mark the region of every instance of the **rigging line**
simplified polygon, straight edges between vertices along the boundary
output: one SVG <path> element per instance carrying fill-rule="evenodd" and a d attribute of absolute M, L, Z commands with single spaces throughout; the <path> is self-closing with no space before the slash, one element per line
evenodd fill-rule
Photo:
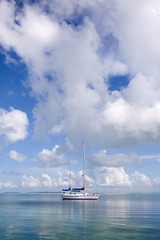
<path fill-rule="evenodd" d="M 93 176 L 96 186 L 98 192 L 98 187 L 94 173 L 92 167 L 91 169 Z"/>

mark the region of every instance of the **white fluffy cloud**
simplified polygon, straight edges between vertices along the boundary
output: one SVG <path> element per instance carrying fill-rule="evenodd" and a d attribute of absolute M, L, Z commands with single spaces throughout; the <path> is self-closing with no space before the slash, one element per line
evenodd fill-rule
<path fill-rule="evenodd" d="M 53 185 L 53 181 L 49 175 L 48 174 L 44 174 L 44 172 L 41 176 L 43 180 L 42 181 L 42 185 L 46 187 L 52 187 Z"/>
<path fill-rule="evenodd" d="M 31 175 L 29 176 L 24 175 L 21 180 L 21 186 L 25 188 L 33 188 L 37 189 L 40 188 L 42 189 L 47 188 L 50 189 L 51 187 L 53 191 L 56 188 L 61 188 L 68 187 L 69 185 L 69 180 L 68 176 L 66 172 L 64 174 L 62 171 L 58 171 L 56 175 L 57 176 L 53 178 L 48 175 L 47 173 L 43 173 L 39 176 L 35 176 L 37 177 Z M 72 184 L 73 184 L 75 179 L 75 175 L 72 171 L 71 177 L 72 175 Z"/>
<path fill-rule="evenodd" d="M 159 40 L 160 34 L 158 30 L 160 17 L 159 16 L 160 6 L 158 0 L 150 1 L 117 1 L 76 1 L 60 1 L 54 0 L 52 4 L 48 1 L 30 6 L 24 3 L 24 10 L 16 13 L 14 2 L 0 1 L 0 43 L 9 55 L 9 50 L 14 50 L 22 59 L 29 69 L 29 83 L 33 96 L 38 100 L 33 112 L 35 119 L 34 136 L 40 137 L 50 134 L 65 133 L 73 144 L 79 143 L 83 138 L 92 146 L 98 143 L 104 146 L 119 147 L 128 146 L 160 140 L 160 87 L 159 80 L 160 72 L 159 67 L 160 53 Z M 130 75 L 130 84 L 119 91 L 108 92 L 108 79 L 110 75 Z M 1 132 L 7 136 L 11 142 L 26 137 L 26 130 L 16 132 L 19 124 L 15 126 L 16 131 L 7 133 L 8 127 L 13 128 L 12 123 Z M 83 19 L 79 26 L 73 25 L 78 13 Z M 50 8 L 48 15 L 43 9 L 45 4 L 49 4 Z M 45 149 L 39 158 L 50 155 Z"/>
<path fill-rule="evenodd" d="M 131 190 L 135 190 L 136 189 L 137 191 L 147 189 L 151 190 L 151 186 L 152 188 L 160 185 L 160 178 L 156 178 L 152 180 L 147 176 L 143 173 L 136 171 L 135 172 L 131 174 L 127 174 L 124 168 L 122 167 L 118 167 L 114 168 L 110 167 L 101 167 L 97 168 L 98 172 L 97 177 L 98 184 L 99 186 L 114 187 L 126 187 Z"/>
<path fill-rule="evenodd" d="M 153 186 L 158 186 L 159 188 L 160 184 L 160 177 L 156 177 L 158 178 L 154 178 L 153 181 Z"/>
<path fill-rule="evenodd" d="M 114 26 L 114 32 L 119 41 L 120 49 L 121 53 L 128 64 L 132 69 L 132 71 L 140 72 L 149 75 L 159 74 L 159 67 L 158 63 L 160 59 L 160 51 L 159 40 L 158 40 L 160 36 L 159 27 L 160 16 L 159 15 L 160 8 L 159 1 L 155 0 L 151 2 L 148 0 L 147 1 L 143 0 L 140 3 L 138 0 L 134 1 L 127 1 L 129 0 L 119 1 L 117 0 L 117 20 L 119 20 L 118 24 Z"/>
<path fill-rule="evenodd" d="M 46 173 L 42 173 L 38 176 L 34 176 L 34 174 L 29 175 L 25 174 L 21 179 L 21 186 L 24 188 L 45 189 L 52 189 L 52 191 L 53 191 L 58 188 L 59 190 L 62 188 L 68 188 L 69 186 L 69 175 L 68 171 L 66 171 L 59 169 L 54 173 L 54 177 L 52 177 L 48 174 Z M 82 171 L 76 172 L 71 171 L 71 186 L 74 187 L 81 187 L 83 186 L 83 182 Z M 95 189 L 95 180 L 86 174 L 86 187 L 94 187 Z"/>
<path fill-rule="evenodd" d="M 132 183 L 128 174 L 127 175 L 124 169 L 125 168 L 120 167 L 118 168 L 103 168 L 103 171 L 101 171 L 102 175 L 100 178 L 99 183 L 100 186 L 131 186 L 132 184 Z"/>
<path fill-rule="evenodd" d="M 132 179 L 133 185 L 142 186 L 151 186 L 151 182 L 149 177 L 148 177 L 144 174 L 140 173 L 137 171 L 132 174 L 133 180 Z"/>
<path fill-rule="evenodd" d="M 10 181 L 6 181 L 8 182 L 0 182 L 0 190 L 2 188 L 6 189 L 4 188 L 11 189 L 9 188 L 13 189 L 11 188 L 17 188 L 17 185 L 14 183 Z"/>
<path fill-rule="evenodd" d="M 16 150 L 11 150 L 9 153 L 10 160 L 11 159 L 19 162 L 23 162 L 26 158 L 26 156 L 15 151 Z"/>
<path fill-rule="evenodd" d="M 110 154 L 106 151 L 108 150 L 101 150 L 95 153 L 91 156 L 92 163 L 97 166 L 115 167 L 124 167 L 135 164 L 139 164 L 140 163 L 140 159 L 137 155 L 133 154 L 119 154 L 121 153 L 114 154 Z"/>
<path fill-rule="evenodd" d="M 119 75 L 121 76 L 126 75 L 129 73 L 127 66 L 125 64 L 118 61 L 117 61 L 113 62 L 113 63 L 110 67 L 110 69 L 109 74 L 113 76 L 118 76 L 116 75 L 120 76 Z"/>
<path fill-rule="evenodd" d="M 28 134 L 27 130 L 28 124 L 28 119 L 26 113 L 16 109 L 11 109 L 10 111 L 6 111 L 6 110 L 1 108 L 0 111 L 0 136 L 3 137 L 4 135 L 5 140 L 7 143 L 11 143 L 15 142 L 19 140 L 23 140 Z"/>
<path fill-rule="evenodd" d="M 98 167 L 96 173 L 96 180 L 86 174 L 86 188 L 96 189 L 96 184 L 100 187 L 109 187 L 110 191 L 112 189 L 114 190 L 116 186 L 120 189 L 124 188 L 130 190 L 142 191 L 145 189 L 155 191 L 159 188 L 160 184 L 160 178 L 158 177 L 152 180 L 147 176 L 143 173 L 137 171 L 131 174 L 127 174 L 123 167 L 114 168 L 110 167 Z M 0 189 L 5 189 L 16 188 L 20 189 L 23 188 L 28 189 L 43 190 L 41 191 L 48 190 L 52 190 L 52 191 L 63 188 L 68 188 L 69 184 L 68 172 L 66 171 L 58 170 L 53 177 L 46 173 L 42 173 L 37 176 L 33 174 L 29 175 L 25 175 L 20 179 L 18 184 L 14 183 L 14 181 L 8 181 L 0 182 Z M 71 174 L 71 187 L 82 187 L 83 185 L 82 170 L 76 173 L 72 171 Z"/>
<path fill-rule="evenodd" d="M 52 150 L 47 149 L 43 149 L 42 152 L 38 153 L 37 156 L 37 160 L 40 165 L 44 167 L 44 166 L 47 167 L 58 167 L 62 165 L 65 165 L 66 164 L 65 155 L 64 149 L 59 146 L 60 145 L 55 145 Z"/>
<path fill-rule="evenodd" d="M 30 188 L 35 187 L 39 187 L 40 186 L 40 182 L 39 177 L 29 176 L 24 175 L 22 178 L 22 187 L 29 187 Z"/>
<path fill-rule="evenodd" d="M 59 187 L 61 187 L 57 184 L 57 180 L 55 178 L 51 178 L 48 174 L 44 173 L 43 172 L 40 176 L 36 177 L 31 175 L 29 176 L 24 175 L 21 180 L 21 183 L 22 187 L 27 188 L 38 188 L 36 189 L 40 188 L 42 189 L 45 188 L 54 188 L 58 186 Z"/>

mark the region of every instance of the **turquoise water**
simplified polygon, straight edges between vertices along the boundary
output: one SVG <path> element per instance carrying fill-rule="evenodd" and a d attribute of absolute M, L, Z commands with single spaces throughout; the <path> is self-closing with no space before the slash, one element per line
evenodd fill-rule
<path fill-rule="evenodd" d="M 160 239 L 160 194 L 116 194 L 118 195 L 110 194 L 102 195 L 98 201 L 62 201 L 60 198 L 60 194 L 0 194 L 0 240 L 22 240 L 67 239 L 73 239 L 77 240 L 82 239 L 139 239 Z"/>

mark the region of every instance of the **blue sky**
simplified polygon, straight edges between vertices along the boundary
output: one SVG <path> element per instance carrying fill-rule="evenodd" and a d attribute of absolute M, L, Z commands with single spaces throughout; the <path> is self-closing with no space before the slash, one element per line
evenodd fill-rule
<path fill-rule="evenodd" d="M 86 181 L 87 187 L 94 189 L 97 184 L 100 191 L 132 192 L 159 191 L 160 183 L 160 152 L 159 148 L 160 138 L 160 72 L 159 67 L 160 49 L 159 44 L 160 34 L 159 27 L 160 19 L 159 14 L 160 8 L 158 0 L 148 1 L 108 0 L 84 0 L 22 1 L 14 1 L 0 0 L 0 167 L 0 191 L 57 191 L 68 186 L 68 163 L 69 155 L 71 156 L 72 186 L 82 186 L 82 141 L 86 141 Z M 96 184 L 93 176 L 93 172 L 96 179 Z"/>

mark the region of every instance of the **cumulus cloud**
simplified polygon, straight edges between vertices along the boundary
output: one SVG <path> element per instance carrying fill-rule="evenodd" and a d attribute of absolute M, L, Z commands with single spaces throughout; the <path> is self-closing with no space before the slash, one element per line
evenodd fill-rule
<path fill-rule="evenodd" d="M 17 142 L 16 141 L 25 139 L 28 134 L 27 127 L 28 129 L 28 119 L 26 113 L 23 112 L 19 110 L 11 108 L 10 111 L 8 111 L 4 109 L 1 108 L 0 111 L 0 137 L 3 138 L 5 143 L 7 143 L 5 144 Z"/>
<path fill-rule="evenodd" d="M 43 180 L 42 181 L 42 185 L 48 187 L 49 187 L 53 186 L 53 182 L 51 178 L 48 174 L 44 174 L 44 172 L 41 176 Z"/>
<path fill-rule="evenodd" d="M 119 153 L 115 154 L 110 154 L 106 151 L 108 150 L 100 150 L 92 155 L 91 158 L 92 163 L 96 166 L 116 167 L 124 167 L 140 163 L 140 158 L 135 154 L 123 154 Z"/>
<path fill-rule="evenodd" d="M 131 186 L 132 184 L 132 183 L 129 176 L 125 171 L 123 167 L 115 168 L 106 168 L 106 167 L 102 169 L 104 170 L 100 172 L 102 173 L 101 179 L 97 180 L 101 183 L 98 185 L 103 186 Z"/>
<path fill-rule="evenodd" d="M 154 187 L 159 186 L 160 180 L 159 182 L 159 178 L 156 178 L 152 180 L 147 176 L 143 173 L 136 171 L 128 175 L 123 167 L 99 167 L 98 170 L 97 178 L 98 184 L 99 186 L 114 187 L 126 187 L 131 190 L 137 189 L 135 190 L 146 189 L 151 189 L 151 187 Z"/>
<path fill-rule="evenodd" d="M 124 188 L 130 190 L 138 190 L 136 191 L 147 189 L 157 190 L 160 185 L 160 178 L 158 177 L 152 180 L 144 174 L 137 171 L 128 175 L 123 167 L 111 168 L 113 167 L 98 167 L 96 173 L 96 181 L 86 173 L 86 188 L 90 188 L 95 189 L 97 185 L 100 187 L 108 187 L 112 188 L 119 187 L 119 189 Z M 53 177 L 46 173 L 42 173 L 37 176 L 33 175 L 25 175 L 19 180 L 19 184 L 15 184 L 13 181 L 0 182 L 0 189 L 11 188 L 17 188 L 21 189 L 21 187 L 30 189 L 34 189 L 45 190 L 43 189 L 52 190 L 64 188 L 68 188 L 69 184 L 68 172 L 59 169 Z M 71 171 L 71 187 L 82 187 L 83 185 L 82 171 L 76 172 Z"/>
<path fill-rule="evenodd" d="M 159 31 L 157 31 L 159 24 L 159 15 L 160 7 L 158 1 L 138 1 L 120 1 L 116 0 L 112 1 L 60 1 L 54 0 L 53 2 L 47 1 L 31 5 L 24 3 L 24 8 L 16 12 L 15 2 L 0 1 L 0 43 L 8 55 L 11 50 L 15 51 L 28 68 L 29 76 L 29 84 L 32 94 L 36 98 L 37 103 L 33 110 L 35 120 L 34 131 L 34 137 L 44 137 L 48 134 L 55 135 L 64 133 L 73 144 L 78 144 L 84 138 L 90 147 L 99 144 L 110 147 L 126 147 L 160 140 L 160 113 L 159 56 Z M 130 74 L 130 83 L 119 91 L 108 91 L 108 80 L 109 76 L 125 75 Z M 5 127 L 5 131 L 1 130 L 0 132 L 13 142 L 26 136 L 26 129 L 23 121 L 23 126 L 20 131 L 18 123 L 12 132 L 6 132 L 13 127 L 12 123 Z M 38 158 L 51 156 L 47 149 Z M 50 10 L 47 14 L 44 10 L 48 4 Z"/>
<path fill-rule="evenodd" d="M 29 176 L 23 175 L 23 177 L 21 179 L 21 186 L 25 188 L 33 188 L 37 189 L 39 188 L 43 189 L 46 188 L 50 188 L 57 187 L 57 183 L 55 178 L 51 178 L 48 174 L 44 173 L 43 172 L 40 176 L 36 177 L 31 175 Z"/>
<path fill-rule="evenodd" d="M 41 152 L 37 154 L 37 158 L 36 158 L 39 164 L 43 167 L 58 167 L 62 165 L 65 165 L 66 163 L 65 156 L 65 152 L 63 148 L 58 145 L 55 145 L 52 150 L 47 149 L 43 149 L 42 152 Z"/>
<path fill-rule="evenodd" d="M 38 177 L 30 176 L 26 176 L 25 174 L 22 178 L 22 187 L 29 187 L 30 188 L 35 187 L 39 187 L 40 185 L 40 181 Z"/>
<path fill-rule="evenodd" d="M 17 188 L 17 185 L 14 183 L 10 181 L 6 181 L 8 182 L 0 182 L 0 189 L 2 188 L 6 189 L 4 188 Z"/>
<path fill-rule="evenodd" d="M 86 186 L 89 187 L 93 186 L 94 182 L 95 183 L 94 179 L 90 177 L 86 174 L 85 173 L 85 178 Z M 82 180 L 83 172 L 84 171 L 80 171 L 76 174 L 75 178 L 76 177 L 75 181 L 77 182 L 75 183 L 81 183 L 82 185 L 83 178 Z"/>
<path fill-rule="evenodd" d="M 160 177 L 156 177 L 158 178 L 154 178 L 153 181 L 153 186 L 158 186 L 159 188 L 160 184 Z"/>
<path fill-rule="evenodd" d="M 132 174 L 133 181 L 132 179 L 133 185 L 142 186 L 151 186 L 151 182 L 149 177 L 148 177 L 144 174 L 140 173 L 137 171 Z"/>
<path fill-rule="evenodd" d="M 152 3 L 149 1 L 141 1 L 141 3 L 137 0 L 133 2 L 125 0 L 121 2 L 117 0 L 117 20 L 119 20 L 118 24 L 114 26 L 114 32 L 116 37 L 118 38 L 120 47 L 121 53 L 126 60 L 128 64 L 134 72 L 138 72 L 138 71 L 147 75 L 153 75 L 159 73 L 159 69 L 158 65 L 160 48 L 158 43 L 159 35 L 159 31 L 157 31 L 159 20 L 160 20 L 159 11 L 160 8 L 158 0 L 154 0 Z"/>
<path fill-rule="evenodd" d="M 61 170 L 59 170 L 57 174 L 57 178 L 56 176 L 54 183 L 55 181 L 55 186 L 63 188 L 66 187 L 66 189 L 69 185 L 69 175 L 68 171 L 65 171 L 65 172 Z M 72 188 L 77 187 L 83 187 L 83 173 L 80 169 L 80 171 L 76 172 L 71 171 L 71 184 Z M 91 187 L 95 188 L 95 182 L 93 178 L 91 177 L 86 173 L 85 177 L 86 187 L 86 188 Z"/>
<path fill-rule="evenodd" d="M 26 156 L 15 151 L 16 150 L 11 150 L 9 153 L 10 160 L 11 159 L 19 162 L 23 162 L 26 158 Z"/>
<path fill-rule="evenodd" d="M 121 76 L 125 75 L 124 76 L 128 74 L 129 72 L 129 71 L 126 65 L 125 64 L 118 61 L 114 61 L 116 62 L 113 62 L 110 68 L 109 74 L 113 76 Z"/>
<path fill-rule="evenodd" d="M 58 171 L 57 171 L 56 175 L 54 178 L 50 176 L 46 173 L 42 173 L 40 176 L 36 176 L 36 177 L 31 175 L 27 176 L 28 175 L 23 175 L 23 177 L 21 179 L 21 186 L 25 188 L 40 188 L 42 189 L 47 188 L 48 189 L 53 188 L 51 189 L 57 188 L 61 188 L 68 187 L 69 185 L 69 181 L 68 172 L 64 172 L 60 170 Z M 72 171 L 71 172 L 71 183 L 72 187 L 74 186 L 78 187 L 82 187 L 83 186 L 82 171 L 75 173 Z M 86 175 L 86 183 L 88 187 L 93 186 L 94 180 L 90 178 L 90 177 Z"/>

